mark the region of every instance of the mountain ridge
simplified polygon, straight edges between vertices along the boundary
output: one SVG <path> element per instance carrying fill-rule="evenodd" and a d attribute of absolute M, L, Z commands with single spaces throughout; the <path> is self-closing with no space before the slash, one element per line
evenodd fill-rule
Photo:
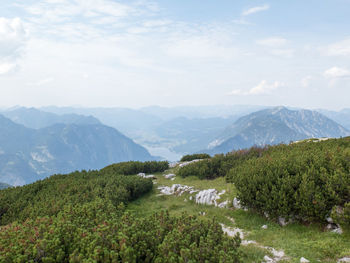
<path fill-rule="evenodd" d="M 32 182 L 36 180 L 42 179 L 49 175 L 57 173 L 67 173 L 76 170 L 87 169 L 98 169 L 113 163 L 133 160 L 146 161 L 155 159 L 145 148 L 137 144 L 114 128 L 99 124 L 87 124 L 83 125 L 75 124 L 55 124 L 46 128 L 36 129 L 27 128 L 20 124 L 15 123 L 0 114 L 0 181 L 6 183 L 13 185 L 20 185 Z"/>
<path fill-rule="evenodd" d="M 304 109 L 298 110 L 290 110 L 285 107 L 281 106 L 276 108 L 262 110 L 242 117 L 233 124 L 229 126 L 213 141 L 208 145 L 208 149 L 203 151 L 213 154 L 218 153 L 222 153 L 249 147 L 256 145 L 261 146 L 268 144 L 288 143 L 292 141 L 310 138 L 327 137 L 342 137 L 350 134 L 348 130 L 329 118 L 318 112 Z"/>

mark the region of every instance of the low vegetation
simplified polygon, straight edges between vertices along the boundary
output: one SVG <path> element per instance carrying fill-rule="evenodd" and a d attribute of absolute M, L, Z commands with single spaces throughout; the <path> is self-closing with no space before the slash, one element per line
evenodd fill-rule
<path fill-rule="evenodd" d="M 145 217 L 126 211 L 125 205 L 131 201 L 136 200 L 153 189 L 152 179 L 144 179 L 138 176 L 127 176 L 116 173 L 110 168 L 97 171 L 88 171 L 77 172 L 65 175 L 56 175 L 44 180 L 22 187 L 12 188 L 0 191 L 0 262 L 181 262 L 241 262 L 240 241 L 239 237 L 231 238 L 224 234 L 219 223 L 215 219 L 209 220 L 186 214 L 172 216 L 166 211 L 154 211 Z M 145 166 L 151 170 L 164 168 L 166 163 L 156 163 L 160 166 Z M 130 167 L 129 163 L 116 165 L 116 167 Z"/>
<path fill-rule="evenodd" d="M 182 157 L 180 161 L 183 162 L 196 160 L 201 159 L 208 159 L 212 157 L 208 154 L 204 154 L 204 153 L 202 154 L 197 154 L 185 155 Z"/>
<path fill-rule="evenodd" d="M 260 157 L 256 157 L 246 160 L 230 170 L 227 176 L 227 181 L 234 183 L 237 189 L 239 198 L 243 204 L 261 213 L 267 212 L 270 216 L 275 217 L 281 216 L 286 217 L 291 217 L 309 222 L 314 221 L 324 222 L 332 209 L 338 207 L 349 207 L 350 197 L 350 138 L 337 139 L 320 142 L 304 142 L 288 145 L 281 145 L 271 148 Z M 343 221 L 346 221 L 346 214 Z"/>
<path fill-rule="evenodd" d="M 142 162 L 134 161 L 131 161 L 127 162 L 123 162 L 114 164 L 106 167 L 101 170 L 101 172 L 106 173 L 118 174 L 127 175 L 134 175 L 140 173 L 152 173 L 163 172 L 168 169 L 169 169 L 169 163 L 166 161 L 154 161 Z"/>
<path fill-rule="evenodd" d="M 235 151 L 227 154 L 219 154 L 209 159 L 201 160 L 203 161 L 193 163 L 189 165 L 183 167 L 179 170 L 177 174 L 182 177 L 196 176 L 201 179 L 213 179 L 219 177 L 224 177 L 228 172 L 231 168 L 236 166 L 242 162 L 248 159 L 261 156 L 268 148 L 264 148 L 252 147 L 252 148 L 244 150 Z"/>

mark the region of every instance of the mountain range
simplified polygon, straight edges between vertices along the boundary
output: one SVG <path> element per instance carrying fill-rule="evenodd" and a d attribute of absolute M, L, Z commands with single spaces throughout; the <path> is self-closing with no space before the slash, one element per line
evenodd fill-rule
<path fill-rule="evenodd" d="M 11 187 L 11 186 L 5 183 L 1 183 L 0 181 L 0 190 L 10 187 Z"/>
<path fill-rule="evenodd" d="M 233 124 L 229 126 L 214 140 L 208 145 L 208 149 L 203 151 L 211 154 L 224 153 L 234 150 L 246 148 L 256 145 L 257 146 L 270 145 L 300 140 L 310 138 L 330 137 L 334 138 L 346 136 L 350 134 L 349 130 L 322 114 L 318 112 L 309 110 L 291 110 L 284 107 L 277 107 L 275 108 L 267 109 L 252 113 L 239 119 Z"/>
<path fill-rule="evenodd" d="M 26 184 L 56 173 L 67 173 L 75 170 L 86 169 L 99 169 L 109 164 L 119 162 L 133 160 L 146 161 L 155 159 L 145 148 L 137 144 L 127 137 L 115 129 L 101 124 L 82 124 L 87 118 L 79 119 L 76 115 L 72 120 L 78 119 L 77 123 L 58 123 L 44 128 L 34 129 L 26 127 L 24 125 L 16 123 L 5 117 L 0 114 L 0 182 L 16 185 Z"/>

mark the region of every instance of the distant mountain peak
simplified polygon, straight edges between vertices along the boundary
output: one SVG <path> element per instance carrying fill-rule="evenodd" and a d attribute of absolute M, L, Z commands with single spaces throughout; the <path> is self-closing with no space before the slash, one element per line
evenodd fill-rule
<path fill-rule="evenodd" d="M 226 128 L 224 132 L 208 145 L 209 153 L 220 153 L 250 147 L 254 145 L 262 146 L 268 144 L 288 143 L 294 141 L 311 138 L 332 137 L 341 137 L 349 135 L 350 133 L 347 129 L 322 114 L 318 112 L 304 109 L 298 110 L 291 110 L 283 106 L 276 107 L 255 112 L 240 118 L 232 125 Z"/>

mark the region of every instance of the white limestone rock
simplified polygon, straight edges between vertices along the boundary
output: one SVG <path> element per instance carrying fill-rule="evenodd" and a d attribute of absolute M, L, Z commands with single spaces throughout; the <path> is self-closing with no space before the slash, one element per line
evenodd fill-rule
<path fill-rule="evenodd" d="M 332 218 L 331 217 L 327 217 L 326 220 L 328 223 L 333 224 L 334 222 Z"/>
<path fill-rule="evenodd" d="M 244 233 L 242 229 L 236 228 L 228 227 L 223 224 L 220 224 L 224 233 L 226 233 L 229 237 L 233 237 L 236 236 L 237 233 L 243 241 L 244 237 Z"/>
<path fill-rule="evenodd" d="M 271 258 L 269 256 L 265 255 L 264 258 L 264 262 L 269 263 L 274 263 L 275 261 Z"/>
<path fill-rule="evenodd" d="M 300 258 L 300 263 L 306 263 L 310 262 L 310 261 L 303 257 Z"/>
<path fill-rule="evenodd" d="M 290 218 L 288 221 L 283 217 L 278 217 L 278 221 L 279 225 L 284 227 L 285 226 L 293 222 L 292 218 L 291 220 Z"/>
<path fill-rule="evenodd" d="M 196 198 L 196 203 L 199 204 L 213 205 L 217 206 L 217 204 L 216 200 L 221 198 L 220 197 L 216 189 L 206 189 L 208 190 L 203 190 L 198 193 L 195 198 Z"/>
<path fill-rule="evenodd" d="M 265 229 L 269 228 L 268 227 L 267 225 L 264 225 L 260 228 Z"/>
<path fill-rule="evenodd" d="M 343 232 L 342 228 L 338 225 L 337 228 L 333 229 L 331 232 L 335 233 L 340 235 L 344 233 Z"/>
<path fill-rule="evenodd" d="M 168 174 L 164 175 L 164 178 L 167 179 L 171 179 L 176 177 L 176 175 L 174 174 Z"/>
<path fill-rule="evenodd" d="M 350 257 L 344 257 L 340 259 L 336 262 L 339 263 L 345 263 L 350 262 Z"/>
<path fill-rule="evenodd" d="M 227 199 L 226 201 L 223 202 L 218 204 L 217 206 L 220 208 L 227 208 L 229 203 Z"/>
<path fill-rule="evenodd" d="M 194 160 L 180 163 L 179 166 L 179 167 L 183 167 L 196 162 L 202 161 L 204 159 L 196 159 Z"/>
<path fill-rule="evenodd" d="M 153 175 L 147 175 L 144 173 L 140 173 L 138 174 L 137 175 L 137 176 L 147 179 L 155 179 L 157 178 Z"/>
<path fill-rule="evenodd" d="M 160 190 L 161 194 L 168 195 L 175 195 L 180 196 L 185 193 L 188 192 L 193 191 L 193 187 L 192 187 L 185 185 L 178 184 L 174 184 L 170 187 L 166 186 L 160 186 L 159 185 L 158 190 Z"/>
<path fill-rule="evenodd" d="M 235 197 L 233 201 L 233 207 L 236 209 L 242 209 L 242 207 L 240 203 L 240 200 L 239 200 Z"/>

